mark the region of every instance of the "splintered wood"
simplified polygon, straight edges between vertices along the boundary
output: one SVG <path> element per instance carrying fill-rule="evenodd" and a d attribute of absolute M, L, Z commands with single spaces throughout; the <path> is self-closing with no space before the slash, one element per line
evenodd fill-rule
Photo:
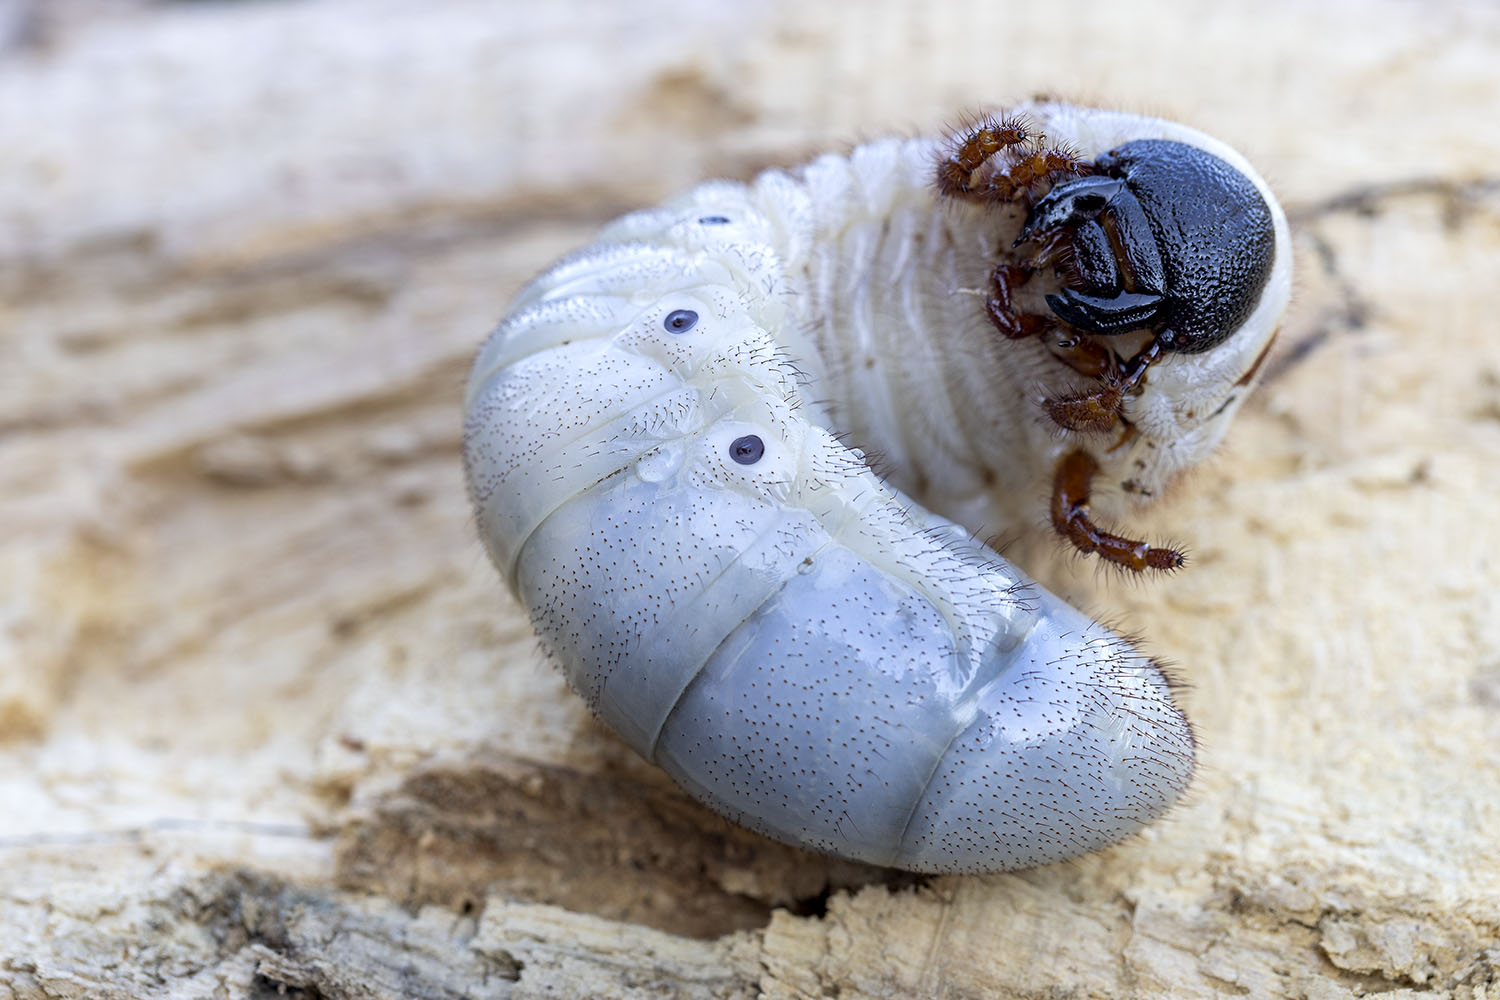
<path fill-rule="evenodd" d="M 16 997 L 313 996 L 887 997 L 1096 996 L 1498 996 L 1500 789 L 1500 340 L 1492 298 L 1500 241 L 1500 133 L 1489 126 L 1500 58 L 1500 15 L 1480 7 L 1275 3 L 1244 11 L 1143 0 L 1102 11 L 1088 4 L 705 5 L 678 0 L 495 8 L 479 0 L 206 4 L 23 0 L 0 6 L 0 834 L 0 986 Z M 478 548 L 459 470 L 460 393 L 472 352 L 523 281 L 613 217 L 711 176 L 738 177 L 885 133 L 936 132 L 978 111 L 1041 93 L 1177 118 L 1225 139 L 1263 169 L 1290 213 L 1299 266 L 1294 308 L 1224 449 L 1130 530 L 1188 545 L 1190 565 L 1173 577 L 1133 583 L 1066 556 L 1041 521 L 1006 533 L 1006 554 L 1070 601 L 1148 640 L 1182 675 L 1205 762 L 1183 805 L 1135 840 L 1080 862 L 998 877 L 914 879 L 791 850 L 732 827 L 695 805 L 594 721 L 566 689 Z"/>

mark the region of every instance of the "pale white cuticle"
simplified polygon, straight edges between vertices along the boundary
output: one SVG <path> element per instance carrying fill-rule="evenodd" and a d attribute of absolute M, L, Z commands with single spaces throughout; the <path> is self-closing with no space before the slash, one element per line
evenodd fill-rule
<path fill-rule="evenodd" d="M 620 221 L 530 283 L 478 355 L 466 394 L 465 466 L 484 544 L 575 689 L 630 744 L 713 809 L 768 836 L 853 859 L 922 871 L 994 871 L 1053 862 L 1113 844 L 1166 811 L 1193 773 L 1193 738 L 1160 670 L 1129 643 L 1056 598 L 936 511 L 982 519 L 986 532 L 1034 523 L 1029 509 L 1062 451 L 1080 447 L 1040 416 L 1035 392 L 1059 367 L 1039 343 L 997 339 L 967 288 L 983 287 L 994 256 L 993 213 L 938 201 L 931 183 L 936 140 L 885 140 L 743 185 L 716 181 Z M 1272 336 L 1291 289 L 1287 223 L 1264 184 L 1236 152 L 1173 122 L 1052 104 L 1025 109 L 1045 132 L 1090 157 L 1131 138 L 1169 138 L 1202 146 L 1254 178 L 1273 209 L 1278 257 L 1258 308 L 1239 332 L 1204 354 L 1168 357 L 1126 411 L 1140 432 L 1127 448 L 1097 446 L 1103 485 L 1125 480 L 1148 496 L 1215 447 L 1244 390 L 1221 407 Z M 749 466 L 730 460 L 728 443 L 749 434 L 763 439 L 764 457 Z M 843 439 L 880 454 L 890 478 L 882 481 Z M 685 334 L 666 329 L 665 316 L 682 308 L 700 317 Z"/>

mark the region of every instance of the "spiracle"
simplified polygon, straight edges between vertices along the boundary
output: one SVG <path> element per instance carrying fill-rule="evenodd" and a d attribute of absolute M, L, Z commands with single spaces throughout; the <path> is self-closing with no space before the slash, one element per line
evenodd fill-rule
<path fill-rule="evenodd" d="M 1050 486 L 1052 525 L 1075 546 L 1132 569 L 1174 569 L 1181 555 L 1097 528 L 1089 504 L 1098 489 L 1143 503 L 1215 447 L 1251 384 L 1289 298 L 1291 259 L 1285 218 L 1265 184 L 1237 152 L 1183 125 L 1119 113 L 1044 103 L 979 121 L 949 139 L 887 139 L 744 183 L 709 182 L 657 208 L 628 215 L 530 282 L 479 352 L 467 390 L 464 452 L 470 494 L 486 549 L 572 686 L 626 742 L 713 810 L 770 837 L 847 858 L 921 872 L 977 872 L 1027 867 L 1088 853 L 1120 840 L 1169 809 L 1194 773 L 1194 736 L 1163 670 L 1132 643 L 1049 593 L 976 538 L 972 529 L 1028 525 L 1036 497 Z"/>

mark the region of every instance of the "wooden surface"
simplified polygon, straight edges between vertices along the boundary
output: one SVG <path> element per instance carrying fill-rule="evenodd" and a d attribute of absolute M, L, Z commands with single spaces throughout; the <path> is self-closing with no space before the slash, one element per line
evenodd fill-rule
<path fill-rule="evenodd" d="M 1499 13 L 1483 4 L 1160 3 L 708 4 L 683 0 L 502 5 L 474 0 L 148 3 L 143 0 L 9 0 L 0 10 L 0 987 L 19 997 L 313 996 L 896 997 L 1500 997 L 1500 320 Z M 734 829 L 694 805 L 592 720 L 549 667 L 473 538 L 459 473 L 459 393 L 470 353 L 522 281 L 612 216 L 712 175 L 737 176 L 882 133 L 937 130 L 960 113 L 1042 93 L 1176 116 L 1244 149 L 1284 196 L 1299 250 L 1299 293 L 1266 377 L 1219 456 L 1135 528 L 1187 541 L 1195 558 L 1187 573 L 1136 584 L 1068 559 L 1037 529 L 1013 553 L 1054 589 L 1139 631 L 1192 682 L 1186 703 L 1206 746 L 1204 768 L 1185 804 L 1134 842 L 1075 863 L 998 877 L 912 879 L 799 853 Z"/>

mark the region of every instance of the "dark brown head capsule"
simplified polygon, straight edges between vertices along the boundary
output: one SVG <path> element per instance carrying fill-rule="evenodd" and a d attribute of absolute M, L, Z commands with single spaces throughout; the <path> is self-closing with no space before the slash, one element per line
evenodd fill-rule
<path fill-rule="evenodd" d="M 1253 311 L 1274 264 L 1275 238 L 1271 212 L 1259 190 L 1245 175 L 1221 159 L 1190 144 L 1164 140 L 1142 140 L 1126 143 L 1096 158 L 1096 174 L 1059 183 L 1032 206 L 1016 245 L 1048 232 L 1065 231 L 1079 281 L 1045 298 L 1054 315 L 1076 328 L 1102 336 L 1149 329 L 1162 351 L 1198 354 L 1226 340 Z"/>

